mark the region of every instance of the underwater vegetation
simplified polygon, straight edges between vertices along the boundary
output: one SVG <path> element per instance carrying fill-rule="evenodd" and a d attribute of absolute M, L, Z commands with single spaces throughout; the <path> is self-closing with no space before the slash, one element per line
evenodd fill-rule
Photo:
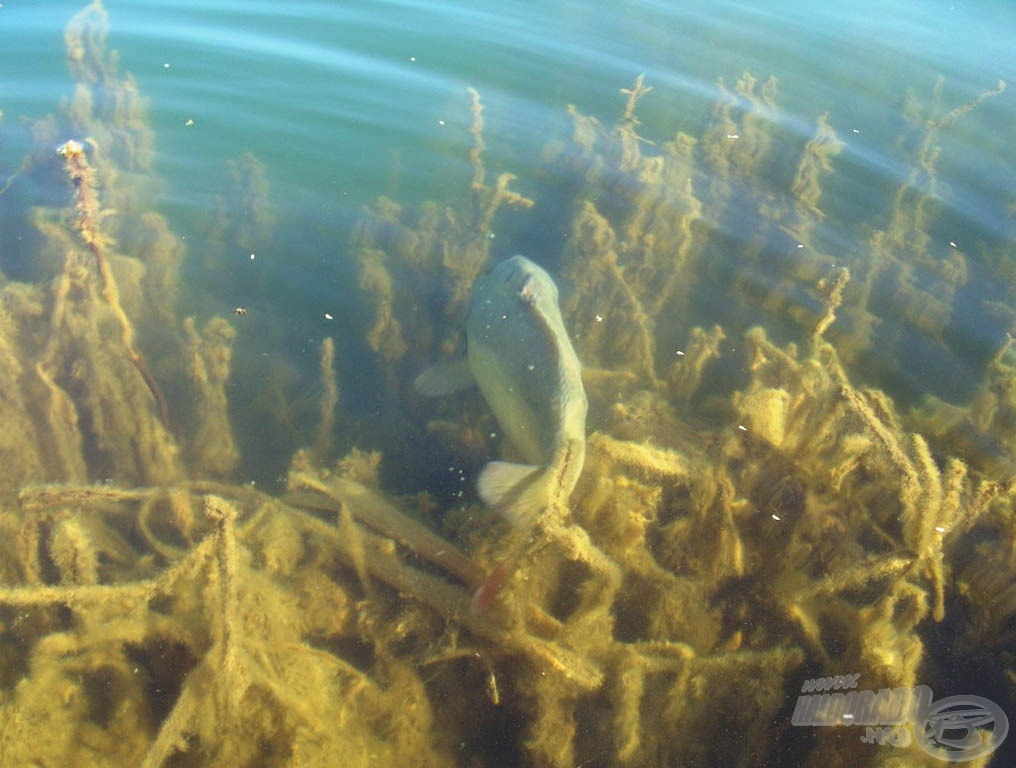
<path fill-rule="evenodd" d="M 136 85 L 106 49 L 107 14 L 95 1 L 71 21 L 65 38 L 75 93 L 60 115 L 34 125 L 38 146 L 0 193 L 14 202 L 20 178 L 58 179 L 66 194 L 64 206 L 25 206 L 24 224 L 34 261 L 0 286 L 0 764 L 101 766 L 570 765 L 939 765 L 920 749 L 871 748 L 850 728 L 796 728 L 790 719 L 804 679 L 859 673 L 866 690 L 938 683 L 960 657 L 974 657 L 993 671 L 1002 708 L 1016 700 L 1016 312 L 1016 272 L 999 269 L 995 299 L 981 309 L 997 320 L 999 343 L 968 403 L 931 397 L 905 405 L 870 383 L 865 354 L 875 346 L 905 345 L 916 328 L 948 355 L 953 302 L 974 277 L 965 252 L 931 238 L 940 135 L 1004 84 L 955 108 L 910 97 L 904 111 L 912 130 L 899 147 L 913 173 L 859 252 L 841 253 L 823 235 L 822 195 L 843 142 L 823 115 L 808 140 L 791 147 L 773 136 L 778 84 L 746 75 L 731 87 L 722 83 L 707 129 L 655 143 L 639 135 L 638 103 L 653 90 L 640 77 L 625 91 L 612 127 L 571 108 L 572 132 L 544 150 L 544 183 L 525 197 L 511 173 L 487 178 L 481 94 L 470 90 L 473 176 L 467 202 L 408 205 L 382 198 L 364 210 L 351 236 L 362 306 L 355 342 L 373 350 L 378 387 L 438 438 L 477 463 L 507 451 L 480 397 L 424 402 L 411 387 L 421 369 L 464 348 L 464 315 L 473 283 L 497 261 L 490 234 L 500 216 L 523 222 L 552 196 L 567 216 L 566 237 L 546 265 L 562 279 L 564 319 L 582 363 L 590 407 L 585 467 L 569 503 L 520 541 L 470 493 L 448 506 L 426 487 L 397 497 L 381 481 L 385 458 L 371 443 L 337 455 L 335 435 L 343 429 L 341 337 L 321 344 L 318 429 L 291 461 L 286 492 L 275 497 L 235 481 L 240 454 L 231 424 L 229 388 L 237 330 L 229 319 L 178 316 L 183 245 L 152 206 L 154 138 Z M 221 234 L 250 246 L 274 226 L 264 165 L 248 155 L 230 164 L 231 183 L 249 216 L 215 223 Z M 489 610 L 476 612 L 471 598 L 509 547 L 523 554 Z M 709 254 L 733 247 L 708 224 L 729 217 L 743 222 L 734 276 Z M 1013 264 L 1012 246 L 977 254 L 985 264 Z"/>

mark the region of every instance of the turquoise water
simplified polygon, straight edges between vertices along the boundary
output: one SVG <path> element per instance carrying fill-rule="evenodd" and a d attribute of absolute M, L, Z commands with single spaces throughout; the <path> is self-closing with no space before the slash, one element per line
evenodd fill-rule
<path fill-rule="evenodd" d="M 146 99 L 157 152 L 154 171 L 162 181 L 151 202 L 187 246 L 181 311 L 205 319 L 241 308 L 229 402 L 243 456 L 237 480 L 278 489 L 289 458 L 314 430 L 320 340 L 338 338 L 342 418 L 336 443 L 386 450 L 388 487 L 414 493 L 433 480 L 417 454 L 404 472 L 397 465 L 421 445 L 407 405 L 389 400 L 362 345 L 350 341 L 360 330 L 351 234 L 362 209 L 383 195 L 405 205 L 436 201 L 469 207 L 470 87 L 483 98 L 488 181 L 503 170 L 516 174 L 515 190 L 538 200 L 536 215 L 513 212 L 495 220 L 490 234 L 495 257 L 522 251 L 554 270 L 565 242 L 568 215 L 554 215 L 555 178 L 547 178 L 546 147 L 570 135 L 569 105 L 610 127 L 623 112 L 626 89 L 640 73 L 652 90 L 638 103 L 639 132 L 650 149 L 682 132 L 700 138 L 713 122 L 716 105 L 744 73 L 777 80 L 775 107 L 763 115 L 775 148 L 756 177 L 731 181 L 745 210 L 702 211 L 701 224 L 722 247 L 710 256 L 711 290 L 695 297 L 696 323 L 723 322 L 734 347 L 740 330 L 762 321 L 777 339 L 794 339 L 794 322 L 765 302 L 739 307 L 720 277 L 757 284 L 759 293 L 783 290 L 773 273 L 746 270 L 741 255 L 752 250 L 759 207 L 789 205 L 788 181 L 822 114 L 844 144 L 823 184 L 817 235 L 833 269 L 869 250 L 872 231 L 886 227 L 899 189 L 927 196 L 930 264 L 943 264 L 955 249 L 964 253 L 968 278 L 948 303 L 945 327 L 935 334 L 895 312 L 893 294 L 874 299 L 885 312 L 873 346 L 849 365 L 856 382 L 886 388 L 904 408 L 928 393 L 957 404 L 969 401 L 1013 324 L 1016 260 L 1016 4 L 1007 0 L 812 3 L 801 0 L 762 2 L 305 2 L 108 0 L 110 44 Z M 80 3 L 5 0 L 0 7 L 0 189 L 0 259 L 0 271 L 15 279 L 28 269 L 19 246 L 24 209 L 60 203 L 63 187 L 17 177 L 22 159 L 34 149 L 29 127 L 74 93 L 65 62 L 63 30 Z M 264 224 L 231 241 L 217 224 L 223 210 L 242 221 L 251 214 L 234 194 L 237 163 L 252 154 L 267 184 Z M 928 119 L 942 119 L 1004 81 L 1009 85 L 935 133 L 934 177 L 914 171 Z M 934 294 L 942 284 L 924 262 L 901 278 Z M 940 110 L 907 122 L 908 104 L 931 105 L 940 81 Z M 270 378 L 293 409 L 271 421 L 275 392 L 261 385 Z M 721 369 L 710 375 L 742 382 L 744 372 Z M 787 286 L 788 305 L 808 302 Z M 684 339 L 686 328 L 663 328 L 659 332 Z M 990 450 L 1012 454 L 1011 440 Z"/>
<path fill-rule="evenodd" d="M 790 145 L 809 139 L 816 116 L 825 113 L 845 145 L 820 206 L 827 212 L 828 237 L 846 251 L 883 219 L 893 191 L 911 170 L 899 145 L 909 131 L 901 116 L 908 91 L 926 103 L 938 77 L 944 78 L 943 103 L 946 112 L 1016 74 L 1016 56 L 1008 32 L 1016 26 L 1016 10 L 1009 2 L 843 2 L 819 9 L 802 2 L 734 3 L 469 3 L 332 2 L 262 3 L 110 2 L 112 46 L 147 98 L 158 147 L 157 171 L 166 184 L 157 205 L 187 242 L 194 267 L 207 247 L 207 225 L 228 182 L 224 164 L 250 151 L 265 165 L 276 227 L 252 266 L 236 253 L 192 276 L 207 310 L 245 302 L 291 316 L 295 334 L 315 336 L 328 326 L 310 321 L 341 303 L 343 287 L 333 272 L 346 256 L 349 219 L 381 193 L 404 203 L 467 198 L 469 170 L 469 86 L 478 89 L 485 105 L 487 164 L 491 173 L 509 169 L 520 177 L 519 191 L 533 192 L 545 143 L 567 132 L 566 104 L 609 124 L 624 105 L 619 91 L 642 72 L 654 90 L 640 105 L 641 135 L 660 142 L 681 131 L 700 136 L 717 98 L 719 78 L 730 86 L 744 73 L 778 80 L 777 110 L 767 118 L 778 123 L 778 139 Z M 1016 99 L 1011 88 L 943 131 L 938 173 L 943 238 L 988 249 L 1011 238 L 1015 156 L 1011 135 Z M 75 3 L 8 2 L 0 9 L 4 39 L 0 96 L 7 125 L 48 114 L 69 92 L 61 36 Z M 962 319 L 959 357 L 983 358 L 1000 337 L 976 316 Z M 946 395 L 963 396 L 971 383 L 943 369 L 926 380 Z M 16 167 L 23 147 L 11 138 L 0 149 L 5 172 Z M 251 295 L 243 286 L 254 270 L 259 284 L 272 283 L 271 295 Z"/>
<path fill-rule="evenodd" d="M 899 144 L 909 131 L 901 116 L 907 92 L 927 102 L 937 78 L 944 77 L 943 104 L 946 112 L 1016 74 L 1016 57 L 1008 32 L 1016 26 L 1016 10 L 1007 2 L 844 2 L 817 10 L 807 3 L 468 3 L 326 2 L 258 3 L 111 2 L 111 44 L 148 99 L 158 147 L 157 172 L 166 183 L 157 205 L 187 241 L 194 266 L 207 249 L 207 225 L 227 184 L 225 163 L 250 151 L 265 165 L 276 228 L 253 266 L 231 253 L 208 274 L 194 273 L 207 309 L 241 303 L 270 306 L 292 317 L 297 335 L 319 335 L 326 327 L 310 321 L 341 301 L 342 289 L 331 271 L 346 257 L 349 217 L 381 193 L 402 202 L 465 199 L 471 172 L 467 162 L 470 86 L 480 91 L 485 107 L 488 170 L 512 170 L 523 194 L 535 189 L 543 145 L 567 132 L 566 104 L 610 124 L 624 104 L 618 91 L 642 72 L 654 90 L 640 105 L 641 135 L 659 142 L 681 131 L 700 136 L 716 99 L 719 78 L 730 86 L 744 73 L 778 80 L 777 110 L 767 119 L 777 122 L 779 140 L 791 145 L 809 139 L 816 116 L 825 113 L 845 145 L 823 198 L 831 240 L 847 251 L 884 218 L 893 191 L 911 170 Z M 1016 99 L 1010 88 L 942 132 L 938 174 L 943 238 L 993 247 L 1011 237 L 1015 154 L 1010 134 Z M 49 113 L 69 92 L 61 36 L 75 3 L 8 2 L 0 9 L 4 39 L 0 97 L 8 126 Z M 1000 337 L 974 313 L 958 330 L 981 359 Z M 935 373 L 942 394 L 959 397 L 970 383 L 944 369 Z M 274 285 L 271 296 L 244 294 L 245 270 Z M 0 156 L 7 173 L 16 168 L 23 146 L 8 138 Z"/>

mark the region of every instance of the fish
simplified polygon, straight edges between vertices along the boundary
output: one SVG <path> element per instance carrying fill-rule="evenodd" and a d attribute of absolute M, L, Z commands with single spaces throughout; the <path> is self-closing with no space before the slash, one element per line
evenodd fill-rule
<path fill-rule="evenodd" d="M 476 280 L 471 294 L 466 323 L 466 357 L 435 366 L 420 374 L 413 386 L 423 396 L 445 396 L 476 385 L 494 414 L 502 431 L 524 463 L 495 460 L 485 465 L 477 479 L 477 493 L 484 503 L 502 513 L 516 528 L 529 529 L 543 513 L 567 502 L 581 475 L 586 451 L 585 425 L 588 403 L 582 382 L 581 365 L 563 322 L 556 283 L 544 269 L 521 254 L 499 262 L 490 273 Z"/>

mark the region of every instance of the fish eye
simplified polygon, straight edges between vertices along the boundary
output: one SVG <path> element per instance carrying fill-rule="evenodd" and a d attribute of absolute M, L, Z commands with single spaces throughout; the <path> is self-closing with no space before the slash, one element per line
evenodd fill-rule
<path fill-rule="evenodd" d="M 518 295 L 523 302 L 531 304 L 535 302 L 538 296 L 538 288 L 534 279 L 532 276 L 528 276 L 518 291 Z"/>

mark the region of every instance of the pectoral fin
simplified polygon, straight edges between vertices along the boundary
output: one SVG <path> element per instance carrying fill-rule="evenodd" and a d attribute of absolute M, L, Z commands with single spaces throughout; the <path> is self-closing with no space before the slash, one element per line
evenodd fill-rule
<path fill-rule="evenodd" d="M 497 509 L 516 527 L 525 529 L 530 526 L 539 514 L 545 510 L 547 502 L 544 473 L 545 467 L 494 461 L 487 464 L 481 472 L 477 482 L 479 496 L 487 505 Z"/>
<path fill-rule="evenodd" d="M 468 359 L 462 358 L 438 364 L 428 369 L 418 376 L 414 382 L 414 389 L 420 394 L 427 397 L 446 396 L 469 388 L 477 384 L 470 369 Z"/>

